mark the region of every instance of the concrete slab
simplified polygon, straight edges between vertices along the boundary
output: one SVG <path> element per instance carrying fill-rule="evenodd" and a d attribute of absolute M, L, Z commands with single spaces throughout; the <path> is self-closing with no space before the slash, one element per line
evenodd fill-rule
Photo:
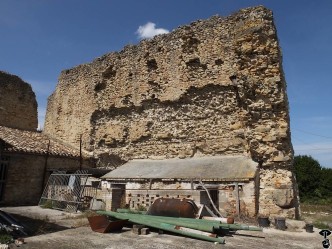
<path fill-rule="evenodd" d="M 122 232 L 105 234 L 93 232 L 87 225 L 75 228 L 67 229 L 55 232 L 25 238 L 26 243 L 20 246 L 21 249 L 37 249 L 41 248 L 56 249 L 72 249 L 76 248 L 93 249 L 160 249 L 185 249 L 189 248 L 194 249 L 207 249 L 224 248 L 228 249 L 249 248 L 262 248 L 267 249 L 284 248 L 295 249 L 304 248 L 315 249 L 321 248 L 323 238 L 318 234 L 319 230 L 315 228 L 313 233 L 307 233 L 302 229 L 294 232 L 277 230 L 272 228 L 263 229 L 263 232 L 243 231 L 239 231 L 231 236 L 225 236 L 226 245 L 217 245 L 213 243 L 184 237 L 171 235 L 166 233 L 160 234 L 156 231 L 152 230 L 150 234 L 144 236 L 140 236 L 131 232 L 130 228 L 124 228 Z M 75 217 L 81 214 L 69 214 L 54 210 L 46 210 L 35 207 L 21 207 L 19 208 L 1 208 L 5 211 L 12 213 L 17 211 L 21 215 L 32 215 L 35 217 L 44 217 L 48 215 L 50 219 L 57 223 L 68 220 L 68 225 L 75 222 Z"/>

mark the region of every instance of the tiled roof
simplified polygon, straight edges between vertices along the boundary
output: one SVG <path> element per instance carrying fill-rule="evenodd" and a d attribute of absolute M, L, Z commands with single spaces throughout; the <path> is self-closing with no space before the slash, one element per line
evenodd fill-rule
<path fill-rule="evenodd" d="M 203 157 L 180 159 L 177 158 L 160 160 L 144 159 L 140 159 L 132 160 L 101 177 L 101 178 L 114 180 L 121 179 L 198 179 L 207 180 L 230 181 L 246 181 L 254 178 L 257 172 L 257 163 L 253 161 L 249 158 L 244 156 L 212 156 L 208 157 Z"/>
<path fill-rule="evenodd" d="M 6 146 L 5 151 L 12 152 L 17 152 L 37 154 L 47 154 L 48 143 L 50 143 L 49 151 L 49 155 L 63 156 L 70 157 L 79 157 L 79 150 L 71 147 L 72 146 L 65 145 L 54 139 L 50 138 L 46 135 L 40 132 L 34 131 L 30 131 L 15 129 L 3 126 L 0 126 L 0 140 L 3 140 L 8 146 Z"/>

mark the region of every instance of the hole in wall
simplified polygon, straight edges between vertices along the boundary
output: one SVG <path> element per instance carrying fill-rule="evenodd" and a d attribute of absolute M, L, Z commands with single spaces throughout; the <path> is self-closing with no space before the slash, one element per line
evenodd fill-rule
<path fill-rule="evenodd" d="M 196 51 L 198 50 L 198 46 L 200 43 L 200 42 L 197 38 L 193 37 L 185 37 L 183 38 L 184 40 L 184 44 L 182 45 L 183 51 L 183 52 L 187 53 L 191 53 Z"/>
<path fill-rule="evenodd" d="M 148 71 L 152 71 L 157 69 L 158 68 L 157 63 L 155 59 L 151 59 L 147 61 L 147 63 Z"/>
<path fill-rule="evenodd" d="M 225 62 L 221 59 L 216 59 L 215 62 L 216 65 L 221 65 Z"/>
<path fill-rule="evenodd" d="M 101 83 L 97 83 L 95 86 L 94 90 L 97 92 L 98 92 L 105 89 L 106 87 L 106 83 L 104 82 L 99 82 Z"/>
<path fill-rule="evenodd" d="M 121 101 L 123 104 L 128 105 L 132 103 L 131 98 L 132 100 L 132 96 L 133 95 L 129 94 L 125 96 L 124 97 Z"/>
<path fill-rule="evenodd" d="M 190 60 L 186 62 L 187 67 L 192 68 L 190 69 L 194 69 L 203 68 L 204 70 L 208 68 L 207 67 L 206 64 L 201 64 L 200 59 L 196 57 L 197 58 L 190 59 Z"/>
<path fill-rule="evenodd" d="M 109 79 L 114 77 L 116 76 L 116 72 L 113 68 L 113 66 L 111 66 L 107 68 L 102 74 L 103 78 Z"/>

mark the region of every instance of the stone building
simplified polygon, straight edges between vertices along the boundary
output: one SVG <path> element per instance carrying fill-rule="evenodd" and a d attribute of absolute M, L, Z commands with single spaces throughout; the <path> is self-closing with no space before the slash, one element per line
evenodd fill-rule
<path fill-rule="evenodd" d="M 111 192 L 108 196 L 111 201 L 105 203 L 107 209 L 115 210 L 125 203 L 130 209 L 144 208 L 148 209 L 151 204 L 159 197 L 178 198 L 189 198 L 194 200 L 198 204 L 204 205 L 213 210 L 209 195 L 213 203 L 225 215 L 240 215 L 253 216 L 257 213 L 258 209 L 256 197 L 255 181 L 258 181 L 257 167 L 257 163 L 244 156 L 210 156 L 208 157 L 198 157 L 182 159 L 175 158 L 166 160 L 139 159 L 133 160 L 110 172 L 101 178 L 111 182 Z"/>
<path fill-rule="evenodd" d="M 37 104 L 35 95 L 30 85 L 22 81 L 19 77 L 0 71 L 0 205 L 36 205 L 42 193 L 43 187 L 50 173 L 57 170 L 74 171 L 81 168 L 85 168 L 91 165 L 87 153 L 82 153 L 77 149 L 70 145 L 66 145 L 59 141 L 37 131 Z"/>
<path fill-rule="evenodd" d="M 4 126 L 21 129 L 28 130 L 36 130 L 38 125 L 37 114 L 37 103 L 35 94 L 32 90 L 31 86 L 27 83 L 22 80 L 18 77 L 2 71 L 0 71 L 0 126 Z"/>
<path fill-rule="evenodd" d="M 74 171 L 86 168 L 91 164 L 85 155 L 81 166 L 80 152 L 71 146 L 67 146 L 38 132 L 20 130 L 6 127 L 0 125 L 0 205 L 37 205 L 44 187 L 50 174 L 55 171 Z"/>
<path fill-rule="evenodd" d="M 214 16 L 207 20 L 199 20 L 188 25 L 180 27 L 168 34 L 157 36 L 149 40 L 144 40 L 134 46 L 127 46 L 121 51 L 107 54 L 89 63 L 62 72 L 55 92 L 49 97 L 46 118 L 45 133 L 74 145 L 82 135 L 84 149 L 91 151 L 98 160 L 99 167 L 118 167 L 124 162 L 137 159 L 166 160 L 177 158 L 228 156 L 244 156 L 257 163 L 257 176 L 259 180 L 255 185 L 256 190 L 257 214 L 295 216 L 297 204 L 296 184 L 292 170 L 293 166 L 293 151 L 290 136 L 289 114 L 285 80 L 282 67 L 282 58 L 272 12 L 261 6 L 241 10 L 227 17 Z M 185 166 L 179 162 L 179 167 Z"/>

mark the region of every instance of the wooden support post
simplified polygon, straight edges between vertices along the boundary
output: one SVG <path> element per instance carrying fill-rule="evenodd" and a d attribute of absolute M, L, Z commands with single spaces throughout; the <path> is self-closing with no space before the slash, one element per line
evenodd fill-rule
<path fill-rule="evenodd" d="M 45 184 L 45 181 L 47 169 L 49 155 L 50 145 L 50 139 L 48 142 L 46 155 L 45 156 L 45 161 L 44 166 L 43 175 L 41 183 L 41 193 L 43 193 Z"/>
<path fill-rule="evenodd" d="M 236 212 L 238 216 L 239 218 L 240 216 L 240 204 L 239 191 L 239 187 L 238 183 L 234 183 L 235 187 L 236 201 Z"/>
<path fill-rule="evenodd" d="M 153 179 L 151 178 L 149 182 L 149 189 L 150 191 L 152 187 L 152 183 Z"/>
<path fill-rule="evenodd" d="M 80 156 L 79 154 L 79 161 L 80 159 L 79 164 L 79 170 L 82 170 L 82 133 L 80 136 L 79 152 Z"/>

